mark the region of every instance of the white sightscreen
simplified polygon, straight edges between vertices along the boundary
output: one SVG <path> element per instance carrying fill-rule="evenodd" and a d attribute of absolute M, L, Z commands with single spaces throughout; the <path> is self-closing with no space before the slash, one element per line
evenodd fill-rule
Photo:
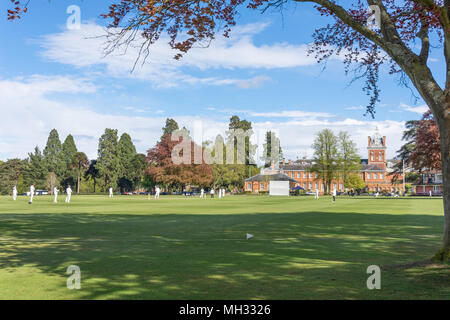
<path fill-rule="evenodd" d="M 269 188 L 269 194 L 273 196 L 289 196 L 289 181 L 270 181 Z"/>

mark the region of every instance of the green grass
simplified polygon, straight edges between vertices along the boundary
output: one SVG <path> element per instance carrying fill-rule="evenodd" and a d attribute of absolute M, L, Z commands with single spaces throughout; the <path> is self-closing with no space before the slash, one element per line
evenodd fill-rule
<path fill-rule="evenodd" d="M 146 197 L 126 196 L 110 199 L 105 196 L 74 196 L 70 204 L 64 203 L 61 195 L 59 204 L 53 204 L 50 197 L 36 197 L 32 205 L 27 204 L 28 198 L 20 196 L 15 203 L 8 197 L 0 197 L 0 299 L 450 299 L 450 269 L 448 265 L 404 265 L 413 262 L 429 259 L 440 247 L 443 227 L 443 214 L 442 199 L 357 199 L 339 198 L 335 204 L 326 196 L 317 201 L 310 197 L 279 198 L 264 196 L 236 196 L 223 199 L 205 199 L 162 196 L 158 201 Z M 66 268 L 73 263 L 81 268 L 81 290 L 66 289 Z M 381 290 L 368 290 L 366 269 L 371 264 L 382 267 Z M 245 241 L 246 232 L 253 234 L 255 238 Z"/>

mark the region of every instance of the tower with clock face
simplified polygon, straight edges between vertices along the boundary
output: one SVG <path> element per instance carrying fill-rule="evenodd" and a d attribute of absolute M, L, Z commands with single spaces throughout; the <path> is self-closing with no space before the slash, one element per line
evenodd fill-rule
<path fill-rule="evenodd" d="M 377 128 L 374 135 L 368 137 L 368 165 L 376 165 L 386 170 L 386 136 L 381 136 Z"/>

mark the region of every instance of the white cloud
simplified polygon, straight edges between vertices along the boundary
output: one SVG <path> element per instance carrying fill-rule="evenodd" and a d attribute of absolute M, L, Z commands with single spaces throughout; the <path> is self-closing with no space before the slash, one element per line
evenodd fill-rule
<path fill-rule="evenodd" d="M 163 37 L 151 47 L 151 53 L 144 65 L 138 65 L 132 74 L 131 71 L 138 55 L 138 47 L 129 47 L 127 51 L 115 52 L 105 57 L 103 50 L 106 41 L 104 28 L 95 24 L 88 23 L 82 25 L 81 30 L 66 30 L 58 33 L 45 36 L 41 42 L 43 49 L 42 55 L 50 60 L 80 68 L 104 66 L 109 75 L 120 77 L 130 77 L 152 81 L 153 85 L 167 87 L 175 86 L 181 83 L 219 85 L 236 85 L 241 88 L 249 88 L 258 87 L 271 78 L 261 75 L 246 79 L 230 79 L 219 77 L 198 78 L 189 74 L 190 70 L 199 70 L 223 68 L 230 69 L 261 69 L 288 68 L 312 65 L 316 63 L 314 58 L 307 55 L 307 45 L 293 45 L 286 43 L 276 43 L 269 45 L 256 45 L 253 40 L 254 35 L 263 31 L 268 26 L 267 22 L 245 25 L 234 29 L 231 38 L 218 37 L 206 48 L 195 48 L 190 51 L 180 60 L 172 59 L 176 52 L 169 47 L 167 38 Z"/>
<path fill-rule="evenodd" d="M 334 117 L 334 115 L 329 113 L 315 112 L 311 112 L 296 110 L 292 111 L 288 111 L 270 112 L 248 112 L 249 115 L 255 117 L 259 117 L 280 118 L 278 117 L 287 118 L 318 118 L 316 117 L 323 118 Z"/>
<path fill-rule="evenodd" d="M 352 106 L 344 108 L 347 110 L 357 111 L 355 110 L 362 110 L 366 109 L 364 107 L 360 105 L 361 106 Z"/>
<path fill-rule="evenodd" d="M 131 135 L 139 152 L 143 152 L 152 147 L 160 136 L 165 117 L 161 115 L 153 117 L 138 115 L 115 115 L 100 113 L 65 100 L 58 100 L 50 95 L 54 93 L 96 93 L 95 86 L 83 79 L 72 79 L 68 77 L 50 77 L 35 76 L 25 79 L 0 80 L 0 95 L 2 99 L 0 106 L 0 160 L 15 157 L 24 158 L 37 145 L 44 147 L 50 130 L 56 127 L 62 141 L 69 133 L 75 136 L 77 146 L 91 158 L 95 158 L 99 138 L 106 128 L 116 128 L 121 133 L 126 132 Z M 311 145 L 317 132 L 325 128 L 330 128 L 336 132 L 344 130 L 349 132 L 358 146 L 362 157 L 366 157 L 367 136 L 372 134 L 377 126 L 382 134 L 387 136 L 388 156 L 392 157 L 401 145 L 401 133 L 404 128 L 404 121 L 363 121 L 350 118 L 344 119 L 335 119 L 331 114 L 302 111 L 281 111 L 286 120 L 266 113 L 250 112 L 248 120 L 252 121 L 257 136 L 262 137 L 267 130 L 278 132 L 286 158 L 295 159 L 304 155 L 305 150 L 310 158 L 312 154 Z M 183 116 L 172 116 L 179 124 L 193 130 L 195 124 L 201 121 L 204 131 L 204 139 L 212 139 L 218 134 L 224 134 L 228 126 L 227 119 L 217 121 L 212 115 L 217 111 L 211 111 L 211 115 L 205 115 L 201 117 Z M 254 121 L 253 117 L 257 114 L 271 117 L 272 121 Z M 261 147 L 263 142 L 262 138 L 258 142 Z"/>
<path fill-rule="evenodd" d="M 422 114 L 429 110 L 429 107 L 426 105 L 422 105 L 415 107 L 413 107 L 403 103 L 401 103 L 400 105 L 400 109 L 401 108 L 404 110 L 415 113 Z"/>

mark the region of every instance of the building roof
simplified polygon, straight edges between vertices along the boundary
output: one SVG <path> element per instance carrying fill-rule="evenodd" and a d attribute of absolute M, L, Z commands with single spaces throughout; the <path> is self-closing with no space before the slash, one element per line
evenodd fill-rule
<path fill-rule="evenodd" d="M 280 169 L 283 170 L 288 170 L 286 171 L 293 170 L 306 170 L 310 168 L 311 166 L 310 164 L 306 163 L 303 165 L 304 164 L 292 163 L 290 164 L 288 164 L 280 165 Z"/>
<path fill-rule="evenodd" d="M 280 173 L 276 173 L 278 174 L 267 174 L 269 175 L 259 174 L 254 176 L 246 179 L 245 181 L 248 182 L 260 182 L 279 181 L 284 181 L 297 182 L 296 180 L 292 179 L 285 175 Z"/>

